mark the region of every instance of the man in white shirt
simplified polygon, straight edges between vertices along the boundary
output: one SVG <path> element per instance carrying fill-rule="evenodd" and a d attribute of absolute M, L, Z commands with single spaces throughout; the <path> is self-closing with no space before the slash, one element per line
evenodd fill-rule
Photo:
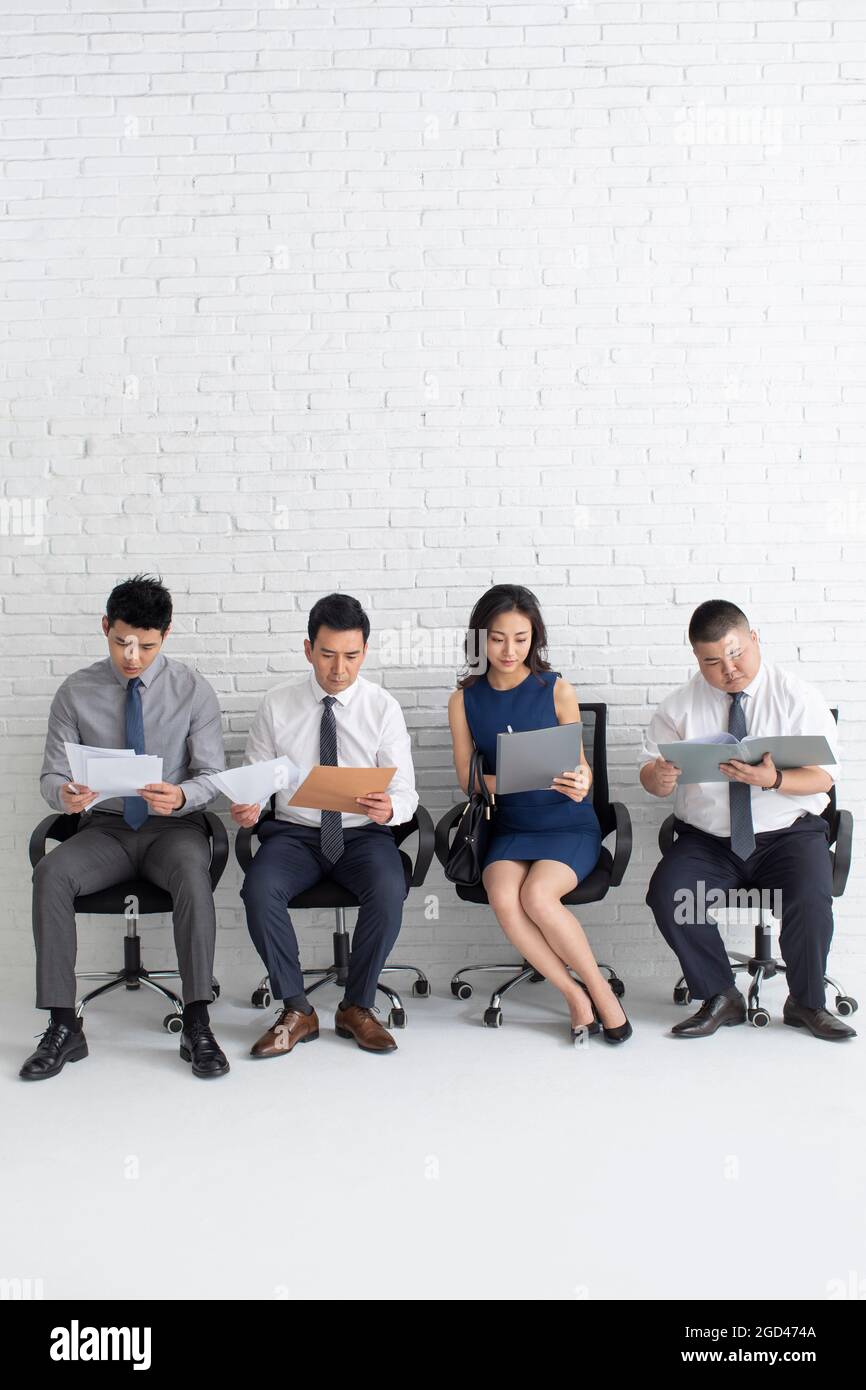
<path fill-rule="evenodd" d="M 245 757 L 250 763 L 287 755 L 296 765 L 391 766 L 397 768 L 387 791 L 359 797 L 357 814 L 292 807 L 286 791 L 276 793 L 276 819 L 263 822 L 259 832 L 260 844 L 241 889 L 250 935 L 265 965 L 274 995 L 283 998 L 283 1008 L 274 1024 L 250 1050 L 257 1058 L 287 1055 L 296 1043 L 318 1037 L 318 1018 L 305 993 L 297 940 L 286 904 L 325 875 L 353 890 L 361 903 L 353 938 L 345 995 L 338 1008 L 334 1023 L 339 1036 L 352 1037 L 364 1051 L 394 1052 L 397 1043 L 372 1012 L 380 973 L 399 933 L 408 886 L 391 826 L 411 820 L 418 803 L 409 737 L 401 707 L 388 691 L 358 674 L 367 653 L 370 622 L 358 600 L 338 592 L 318 600 L 310 613 L 304 651 L 312 669 L 305 680 L 278 685 L 264 696 L 249 733 Z M 232 817 L 242 827 L 256 824 L 267 802 L 232 806 Z"/>
<path fill-rule="evenodd" d="M 646 898 L 661 932 L 678 957 L 692 998 L 705 1001 L 697 1013 L 671 1030 L 678 1037 L 702 1037 L 747 1020 L 746 1002 L 738 989 L 718 927 L 699 904 L 719 907 L 719 895 L 749 887 L 770 890 L 781 903 L 780 950 L 785 963 L 789 992 L 783 1011 L 784 1022 L 833 1041 L 856 1036 L 855 1031 L 825 1009 L 825 970 L 833 929 L 829 830 L 820 813 L 828 803 L 839 757 L 836 724 L 825 701 L 813 686 L 763 660 L 757 635 L 739 608 L 720 599 L 701 604 L 690 620 L 689 637 L 699 668 L 690 681 L 660 702 L 644 740 L 640 781 L 648 793 L 664 798 L 673 792 L 676 840 L 652 874 Z M 733 759 L 719 762 L 727 781 L 679 785 L 680 768 L 660 755 L 659 744 L 727 732 L 736 735 L 825 735 L 837 764 L 777 770 L 769 753 L 755 766 Z"/>

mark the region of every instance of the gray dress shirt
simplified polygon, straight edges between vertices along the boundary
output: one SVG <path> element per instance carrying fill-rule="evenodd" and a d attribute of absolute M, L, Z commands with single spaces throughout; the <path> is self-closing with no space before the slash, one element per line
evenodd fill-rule
<path fill-rule="evenodd" d="M 209 683 L 189 667 L 159 652 L 150 666 L 139 675 L 146 753 L 163 757 L 163 781 L 181 786 L 186 799 L 184 805 L 170 814 L 178 818 L 201 808 L 221 794 L 209 774 L 225 769 L 225 760 L 220 711 L 216 695 Z M 59 789 L 72 780 L 63 742 L 118 748 L 126 748 L 126 680 L 108 657 L 69 675 L 55 693 L 50 710 L 40 785 L 42 796 L 54 810 L 64 811 Z M 123 815 L 123 799 L 119 797 L 102 801 L 94 809 Z"/>

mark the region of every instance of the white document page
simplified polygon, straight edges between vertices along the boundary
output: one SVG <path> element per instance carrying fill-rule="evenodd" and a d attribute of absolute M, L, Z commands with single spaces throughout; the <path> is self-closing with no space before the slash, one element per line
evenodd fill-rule
<path fill-rule="evenodd" d="M 244 765 L 213 774 L 213 780 L 233 804 L 254 804 L 268 799 L 276 791 L 293 792 L 300 782 L 300 770 L 286 755 L 273 759 Z"/>
<path fill-rule="evenodd" d="M 116 796 L 127 796 L 138 795 L 139 789 L 147 784 L 162 781 L 163 763 L 162 757 L 153 755 L 134 755 L 126 757 L 88 757 L 86 764 L 86 783 L 92 790 Z"/>
<path fill-rule="evenodd" d="M 77 744 L 66 741 L 64 746 L 72 777 L 72 784 L 78 788 L 88 785 L 86 780 L 87 760 L 88 756 L 95 758 L 102 757 L 106 758 L 135 757 L 134 749 L 117 749 Z M 111 799 L 113 793 L 104 793 L 89 804 L 88 810 L 105 800 Z"/>

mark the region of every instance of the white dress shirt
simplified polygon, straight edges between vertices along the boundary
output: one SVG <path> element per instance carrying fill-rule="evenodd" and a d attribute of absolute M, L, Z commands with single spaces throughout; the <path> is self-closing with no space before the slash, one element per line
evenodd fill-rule
<path fill-rule="evenodd" d="M 840 755 L 837 727 L 826 701 L 813 685 L 763 660 L 753 680 L 743 690 L 743 706 L 747 735 L 824 735 L 838 761 Z M 730 692 L 711 686 L 699 671 L 685 684 L 663 699 L 654 713 L 643 741 L 641 766 L 660 756 L 658 744 L 727 732 L 731 698 Z M 677 785 L 673 806 L 676 817 L 715 836 L 730 836 L 729 782 Z M 782 791 L 751 787 L 752 824 L 756 833 L 786 828 L 805 813 L 821 814 L 830 799 L 825 792 L 788 796 Z M 835 781 L 839 762 L 824 768 Z M 720 761 L 724 761 L 724 748 L 720 747 Z"/>
<path fill-rule="evenodd" d="M 387 690 L 359 675 L 353 683 L 337 694 L 332 708 L 336 725 L 338 766 L 393 766 L 397 768 L 387 792 L 392 801 L 393 817 L 387 824 L 393 826 L 411 819 L 418 804 L 410 739 L 400 704 Z M 323 709 L 321 702 L 329 692 L 322 689 L 311 670 L 307 678 L 299 682 L 284 682 L 265 694 L 249 732 L 245 753 L 247 764 L 285 755 L 305 771 L 320 763 L 320 734 Z M 321 826 L 321 811 L 289 805 L 290 794 L 281 790 L 276 793 L 276 818 L 303 825 Z M 347 829 L 372 823 L 370 816 L 362 812 L 342 814 L 342 824 Z"/>

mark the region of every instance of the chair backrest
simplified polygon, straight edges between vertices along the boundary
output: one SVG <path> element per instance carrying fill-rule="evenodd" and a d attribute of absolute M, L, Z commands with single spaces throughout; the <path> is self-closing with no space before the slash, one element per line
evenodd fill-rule
<path fill-rule="evenodd" d="M 604 826 L 610 802 L 608 778 L 606 744 L 607 705 L 603 703 L 585 703 L 581 701 L 580 708 L 583 731 L 584 752 L 593 774 L 593 804 L 595 811 Z"/>
<path fill-rule="evenodd" d="M 836 794 L 836 785 L 835 778 L 828 793 L 829 797 L 829 802 L 822 812 L 822 816 L 827 822 L 833 835 L 835 830 L 837 803 Z M 838 726 L 839 712 L 837 707 L 831 707 L 831 713 Z"/>

